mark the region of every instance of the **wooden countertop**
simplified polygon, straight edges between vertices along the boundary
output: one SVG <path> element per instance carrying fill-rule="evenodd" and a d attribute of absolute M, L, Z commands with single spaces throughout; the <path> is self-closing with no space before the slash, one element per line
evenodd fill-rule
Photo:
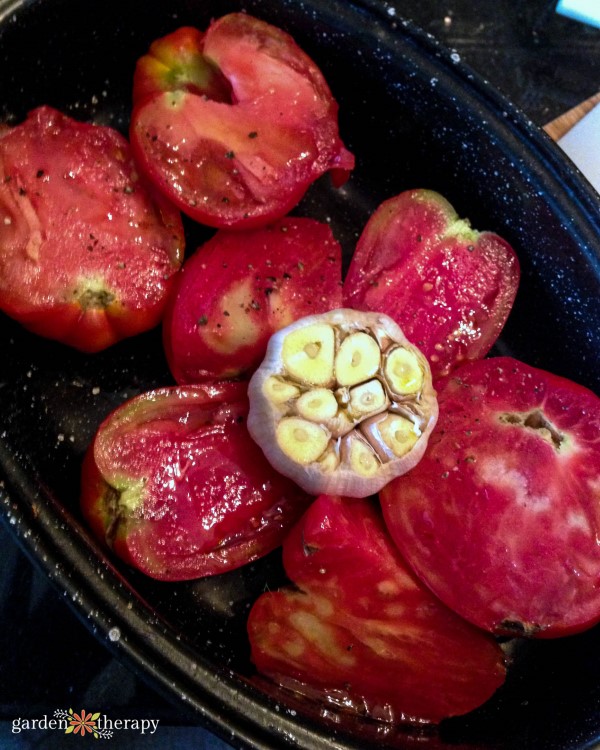
<path fill-rule="evenodd" d="M 561 115 L 545 125 L 544 130 L 556 141 L 568 132 L 571 128 L 600 102 L 600 91 L 594 95 Z"/>

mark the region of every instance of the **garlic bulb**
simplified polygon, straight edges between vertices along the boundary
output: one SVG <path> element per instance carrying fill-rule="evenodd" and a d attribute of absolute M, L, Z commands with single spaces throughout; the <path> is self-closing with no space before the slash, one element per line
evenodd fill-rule
<path fill-rule="evenodd" d="M 310 493 L 364 497 L 375 493 L 391 480 L 412 468 L 421 458 L 437 419 L 438 409 L 429 366 L 423 354 L 406 339 L 399 326 L 385 314 L 341 309 L 300 319 L 272 336 L 263 362 L 250 380 L 248 429 L 274 468 Z"/>

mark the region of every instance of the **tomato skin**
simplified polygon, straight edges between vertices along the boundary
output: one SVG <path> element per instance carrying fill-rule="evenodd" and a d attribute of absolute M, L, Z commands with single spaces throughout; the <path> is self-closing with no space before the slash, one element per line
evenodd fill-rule
<path fill-rule="evenodd" d="M 199 30 L 189 27 L 183 27 L 153 42 L 148 53 L 138 60 L 134 74 L 133 91 L 133 100 L 134 106 L 158 93 L 183 89 L 217 101 L 231 101 L 231 88 L 228 82 L 219 71 L 202 53 L 204 36 Z"/>
<path fill-rule="evenodd" d="M 418 575 L 445 603 L 472 622 L 497 634 L 553 637 L 578 632 L 600 620 L 600 556 L 597 549 L 600 524 L 600 399 L 584 387 L 509 358 L 500 357 L 467 364 L 436 384 L 440 410 L 438 425 L 421 462 L 405 477 L 395 480 L 380 493 L 386 524 L 399 549 Z"/>
<path fill-rule="evenodd" d="M 185 262 L 170 299 L 163 323 L 163 336 L 166 355 L 173 375 L 178 383 L 190 383 L 226 377 L 248 376 L 263 360 L 270 335 L 292 322 L 309 314 L 323 312 L 341 303 L 341 250 L 328 225 L 306 218 L 284 218 L 265 228 L 240 232 L 221 230 Z"/>
<path fill-rule="evenodd" d="M 0 308 L 34 332 L 88 352 L 100 351 L 121 339 L 152 328 L 159 323 L 173 279 L 183 260 L 184 236 L 180 214 L 138 178 L 126 139 L 110 128 L 78 122 L 49 107 L 36 108 L 21 125 L 8 129 L 0 139 Z"/>
<path fill-rule="evenodd" d="M 508 243 L 493 232 L 478 232 L 461 219 L 447 200 L 434 191 L 418 189 L 406 191 L 382 203 L 370 218 L 359 239 L 344 285 L 345 304 L 356 308 L 387 313 L 400 325 L 411 342 L 418 346 L 428 357 L 435 378 L 444 376 L 465 361 L 482 358 L 496 341 L 507 319 L 516 296 L 520 275 L 518 259 Z"/>
<path fill-rule="evenodd" d="M 354 166 L 354 159 L 340 140 L 337 121 L 338 107 L 319 69 L 286 32 L 246 14 L 235 13 L 222 17 L 193 39 L 188 28 L 153 43 L 170 59 L 171 75 L 166 83 L 161 63 L 141 57 L 134 81 L 134 106 L 130 132 L 132 147 L 142 170 L 182 211 L 198 222 L 219 228 L 256 228 L 285 215 L 298 203 L 312 182 L 331 169 L 336 184 L 341 184 Z M 219 88 L 214 99 L 211 90 L 197 85 L 196 69 L 219 71 Z M 226 85 L 230 86 L 229 100 L 224 100 Z M 186 50 L 179 56 L 180 46 Z"/>
<path fill-rule="evenodd" d="M 126 562 L 152 577 L 166 581 L 187 580 L 229 571 L 258 558 L 279 546 L 286 532 L 306 508 L 311 499 L 291 482 L 275 473 L 248 435 L 245 424 L 248 407 L 244 385 L 235 381 L 212 384 L 162 388 L 139 395 L 116 409 L 100 426 L 84 460 L 82 472 L 81 506 L 83 514 L 95 535 Z"/>
<path fill-rule="evenodd" d="M 254 604 L 247 623 L 254 662 L 260 671 L 284 685 L 291 682 L 295 691 L 331 702 L 337 697 L 347 709 L 396 722 L 409 721 L 425 723 L 468 712 L 488 699 L 505 680 L 503 653 L 493 638 L 465 622 L 433 597 L 409 571 L 387 533 L 374 502 L 321 495 L 314 502 L 283 543 L 284 569 L 297 588 L 265 593 Z"/>

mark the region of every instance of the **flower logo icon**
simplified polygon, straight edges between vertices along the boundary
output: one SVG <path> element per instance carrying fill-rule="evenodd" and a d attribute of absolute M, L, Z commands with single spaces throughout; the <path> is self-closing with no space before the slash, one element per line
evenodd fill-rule
<path fill-rule="evenodd" d="M 73 733 L 79 733 L 83 736 L 87 732 L 92 733 L 97 737 L 96 724 L 96 720 L 100 717 L 100 713 L 86 713 L 85 709 L 78 714 L 69 709 L 69 713 L 72 717 L 69 721 L 69 725 L 65 732 L 66 734 Z"/>

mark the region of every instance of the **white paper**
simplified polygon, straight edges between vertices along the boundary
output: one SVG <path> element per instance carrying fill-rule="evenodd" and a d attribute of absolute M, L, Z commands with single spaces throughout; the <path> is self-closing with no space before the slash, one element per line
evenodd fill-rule
<path fill-rule="evenodd" d="M 556 12 L 564 16 L 598 27 L 600 27 L 600 0 L 559 0 L 556 7 Z"/>
<path fill-rule="evenodd" d="M 597 105 L 586 115 L 558 141 L 559 145 L 600 194 L 600 105 Z"/>

